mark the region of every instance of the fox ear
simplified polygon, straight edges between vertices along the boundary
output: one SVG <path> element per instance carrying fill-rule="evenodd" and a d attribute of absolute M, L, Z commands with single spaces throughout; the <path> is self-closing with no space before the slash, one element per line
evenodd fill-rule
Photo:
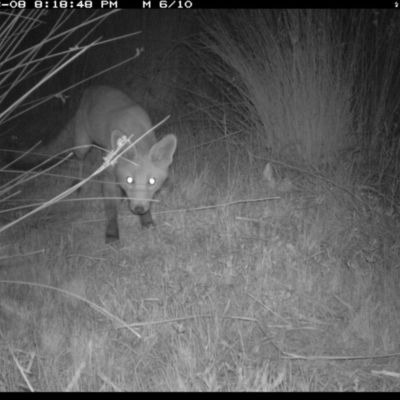
<path fill-rule="evenodd" d="M 162 139 L 158 142 L 154 144 L 150 151 L 149 155 L 152 162 L 157 163 L 163 165 L 166 169 L 172 162 L 173 156 L 177 146 L 177 139 L 175 135 L 169 134 Z"/>

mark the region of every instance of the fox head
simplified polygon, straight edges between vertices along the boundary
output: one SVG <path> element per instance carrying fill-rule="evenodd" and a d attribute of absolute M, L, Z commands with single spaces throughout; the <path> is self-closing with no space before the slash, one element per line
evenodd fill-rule
<path fill-rule="evenodd" d="M 151 147 L 149 151 L 142 149 L 146 146 L 139 147 L 133 146 L 117 160 L 114 170 L 118 184 L 128 197 L 130 211 L 137 215 L 141 215 L 149 211 L 152 198 L 161 187 L 168 176 L 168 168 L 172 162 L 177 143 L 175 135 L 169 134 Z M 113 151 L 117 148 L 117 141 L 125 135 L 121 132 L 116 130 L 112 132 L 111 139 Z M 141 139 L 145 142 L 152 139 L 145 137 Z"/>

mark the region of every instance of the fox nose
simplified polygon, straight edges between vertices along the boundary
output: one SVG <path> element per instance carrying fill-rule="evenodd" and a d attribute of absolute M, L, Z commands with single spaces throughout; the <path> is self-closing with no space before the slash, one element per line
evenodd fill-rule
<path fill-rule="evenodd" d="M 136 206 L 133 211 L 135 213 L 133 214 L 141 215 L 145 213 L 145 210 L 143 206 Z"/>

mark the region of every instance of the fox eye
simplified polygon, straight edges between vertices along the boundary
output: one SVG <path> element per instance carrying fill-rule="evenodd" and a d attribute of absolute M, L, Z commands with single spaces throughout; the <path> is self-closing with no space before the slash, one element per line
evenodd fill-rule
<path fill-rule="evenodd" d="M 130 176 L 129 175 L 126 179 L 127 183 L 129 184 L 133 184 L 134 182 L 133 178 Z"/>
<path fill-rule="evenodd" d="M 150 178 L 149 181 L 150 186 L 153 186 L 156 182 L 155 178 Z"/>

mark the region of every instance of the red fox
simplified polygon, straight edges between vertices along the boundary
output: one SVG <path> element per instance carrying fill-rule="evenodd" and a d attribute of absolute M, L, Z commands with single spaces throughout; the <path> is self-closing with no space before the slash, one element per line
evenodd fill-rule
<path fill-rule="evenodd" d="M 154 130 L 145 136 L 119 158 L 114 165 L 110 165 L 104 172 L 103 194 L 105 203 L 106 223 L 106 243 L 111 243 L 119 240 L 119 234 L 117 208 L 117 198 L 125 194 L 128 198 L 130 211 L 140 217 L 142 227 L 147 227 L 154 224 L 150 210 L 151 200 L 168 176 L 168 168 L 172 162 L 177 143 L 176 135 L 170 134 L 157 142 Z M 153 126 L 149 117 L 145 110 L 120 91 L 106 86 L 95 86 L 86 90 L 83 95 L 74 121 L 75 135 L 75 147 L 74 152 L 80 163 L 80 179 L 82 175 L 82 161 L 90 149 L 90 145 L 94 143 L 100 146 L 107 152 L 116 149 L 118 140 L 124 136 L 128 138 L 132 135 L 131 143 L 143 136 Z"/>

